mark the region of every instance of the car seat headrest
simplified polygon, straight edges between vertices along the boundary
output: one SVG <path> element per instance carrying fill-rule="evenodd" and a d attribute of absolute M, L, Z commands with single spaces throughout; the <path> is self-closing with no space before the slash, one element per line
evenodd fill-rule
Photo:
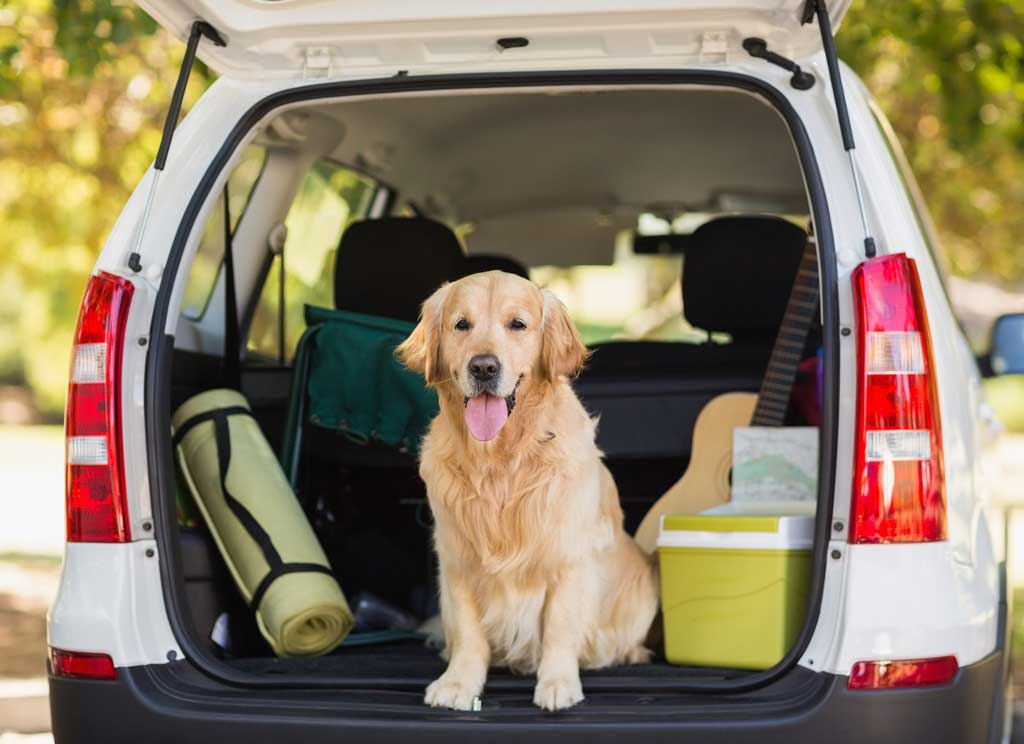
<path fill-rule="evenodd" d="M 344 231 L 338 248 L 334 281 L 335 305 L 337 309 L 416 322 L 422 304 L 442 283 L 462 277 L 464 256 L 456 235 L 443 224 L 421 217 L 389 217 L 355 222 Z"/>
<path fill-rule="evenodd" d="M 729 332 L 734 338 L 774 335 L 781 322 L 803 253 L 808 234 L 803 229 L 781 218 L 741 216 L 717 218 L 700 226 L 690 237 L 685 250 L 682 274 L 683 313 L 689 323 L 704 330 Z"/>

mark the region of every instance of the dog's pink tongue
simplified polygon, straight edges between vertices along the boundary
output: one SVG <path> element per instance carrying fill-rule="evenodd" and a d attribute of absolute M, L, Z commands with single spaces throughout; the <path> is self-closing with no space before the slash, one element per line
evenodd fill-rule
<path fill-rule="evenodd" d="M 508 418 L 508 412 L 505 399 L 484 393 L 469 399 L 465 407 L 465 421 L 473 437 L 479 441 L 488 441 L 493 439 L 498 433 Z"/>

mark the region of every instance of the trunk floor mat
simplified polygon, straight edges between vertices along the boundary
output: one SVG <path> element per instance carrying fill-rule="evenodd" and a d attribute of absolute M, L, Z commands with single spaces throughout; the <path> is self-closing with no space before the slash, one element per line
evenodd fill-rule
<path fill-rule="evenodd" d="M 232 666 L 253 674 L 280 675 L 325 676 L 396 682 L 419 685 L 429 683 L 444 671 L 446 663 L 436 650 L 426 647 L 422 641 L 412 640 L 368 646 L 341 648 L 326 656 L 315 658 L 285 658 L 265 657 L 230 660 Z M 612 667 L 598 670 L 582 670 L 583 685 L 599 683 L 603 686 L 620 687 L 639 682 L 650 682 L 654 680 L 677 681 L 684 679 L 720 679 L 739 676 L 750 673 L 712 668 L 682 667 L 668 664 L 663 658 L 657 658 L 650 664 Z M 488 687 L 519 687 L 535 684 L 535 677 L 515 675 L 506 669 L 492 668 L 489 674 Z"/>

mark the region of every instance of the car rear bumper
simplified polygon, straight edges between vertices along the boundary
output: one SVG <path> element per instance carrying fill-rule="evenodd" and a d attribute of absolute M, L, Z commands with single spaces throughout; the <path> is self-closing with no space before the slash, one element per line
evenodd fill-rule
<path fill-rule="evenodd" d="M 588 744 L 626 740 L 636 744 L 647 741 L 752 743 L 829 741 L 833 744 L 925 741 L 964 744 L 1000 741 L 1002 730 L 1003 692 L 1006 669 L 1001 649 L 980 662 L 962 668 L 951 683 L 933 688 L 860 692 L 847 691 L 845 677 L 799 670 L 798 700 L 788 702 L 762 698 L 755 702 L 706 695 L 707 704 L 695 706 L 692 696 L 678 705 L 663 696 L 598 693 L 570 712 L 549 715 L 531 707 L 528 694 L 495 696 L 480 714 L 431 710 L 419 704 L 420 691 L 341 692 L 288 690 L 262 691 L 220 687 L 211 681 L 195 682 L 200 677 L 186 662 L 119 669 L 118 680 L 108 682 L 50 678 L 51 709 L 55 742 L 138 742 L 140 735 L 150 742 L 181 742 L 218 744 L 299 741 L 309 744 L 347 742 L 445 742 L 476 735 L 489 742 L 585 740 Z"/>

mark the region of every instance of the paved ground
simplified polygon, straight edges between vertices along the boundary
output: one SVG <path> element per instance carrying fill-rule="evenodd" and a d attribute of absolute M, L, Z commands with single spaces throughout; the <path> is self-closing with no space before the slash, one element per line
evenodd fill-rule
<path fill-rule="evenodd" d="M 61 427 L 18 427 L 0 426 L 0 744 L 39 744 L 53 742 L 49 732 L 49 708 L 45 678 L 45 613 L 56 592 L 64 537 L 63 440 Z"/>
<path fill-rule="evenodd" d="M 11 552 L 60 555 L 63 549 L 64 533 L 63 465 L 64 447 L 62 428 L 58 426 L 34 427 L 0 426 L 0 548 L 0 554 Z"/>
<path fill-rule="evenodd" d="M 29 559 L 21 558 L 0 560 L 0 744 L 42 741 L 47 739 L 22 739 L 16 735 L 46 733 L 49 729 L 49 711 L 45 673 L 46 634 L 45 613 L 56 591 L 60 564 L 54 557 Z"/>
<path fill-rule="evenodd" d="M 7 680 L 0 683 L 0 724 L 5 731 L 0 734 L 0 744 L 5 744 L 16 735 L 42 734 L 41 740 L 48 736 L 50 724 L 49 705 L 45 679 L 36 678 L 27 680 Z"/>

